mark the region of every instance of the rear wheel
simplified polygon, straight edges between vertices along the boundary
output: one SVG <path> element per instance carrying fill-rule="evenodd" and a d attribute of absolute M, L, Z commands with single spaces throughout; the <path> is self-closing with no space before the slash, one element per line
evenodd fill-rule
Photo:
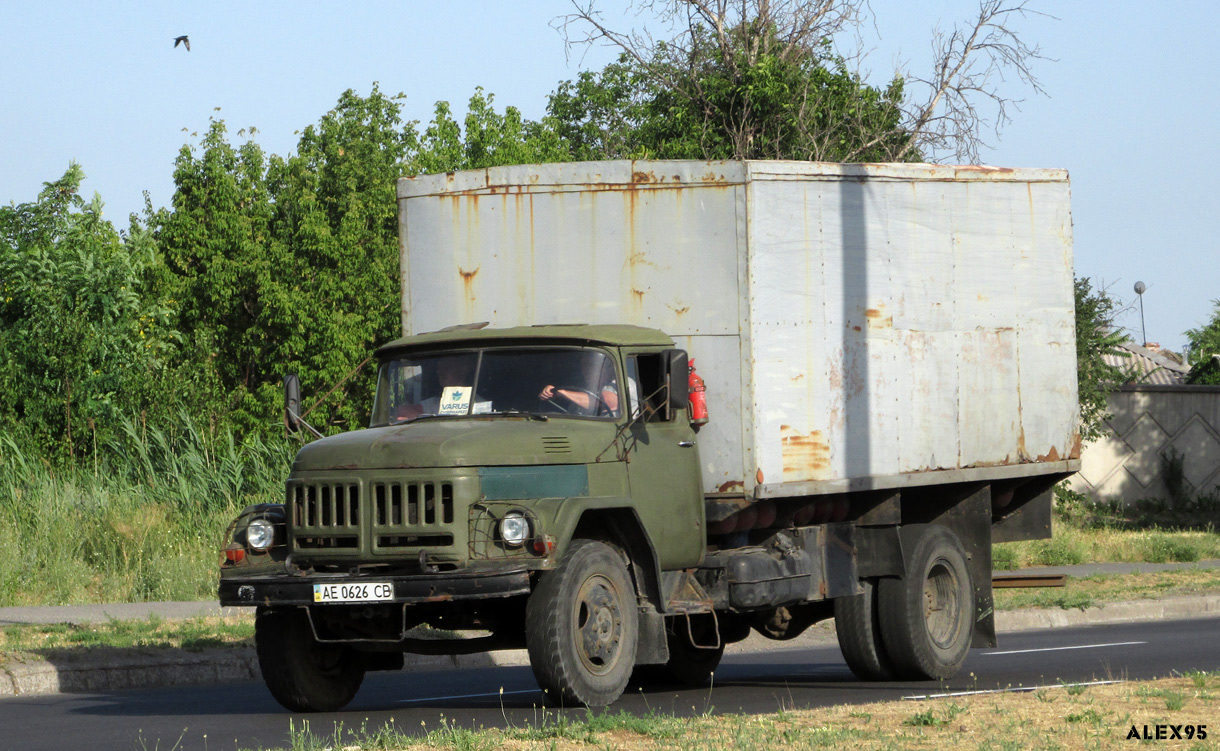
<path fill-rule="evenodd" d="M 873 579 L 861 580 L 863 593 L 853 597 L 839 597 L 834 602 L 835 623 L 836 633 L 842 654 L 851 671 L 861 680 L 870 681 L 892 680 L 894 676 L 893 666 L 882 639 L 878 608 L 878 587 Z"/>
<path fill-rule="evenodd" d="M 957 537 L 947 528 L 935 525 L 921 525 L 921 529 L 907 532 L 916 540 L 906 561 L 906 576 L 901 579 L 882 578 L 879 585 L 880 623 L 885 650 L 891 658 L 898 677 L 911 680 L 952 678 L 959 671 L 970 648 L 975 607 L 975 595 L 964 549 Z"/>
<path fill-rule="evenodd" d="M 347 705 L 355 695 L 361 684 L 365 673 L 364 657 L 345 645 L 320 643 L 315 639 L 305 611 L 301 609 L 285 610 L 261 610 L 256 617 L 255 643 L 259 664 L 265 683 L 273 696 L 283 707 L 296 712 L 335 711 Z"/>
<path fill-rule="evenodd" d="M 574 705 L 605 706 L 618 698 L 625 688 L 634 668 L 638 635 L 638 616 L 636 594 L 624 561 L 617 549 L 603 542 L 591 540 L 574 540 L 558 568 L 544 575 L 529 599 L 526 608 L 526 640 L 532 669 L 550 704 L 566 706 Z"/>

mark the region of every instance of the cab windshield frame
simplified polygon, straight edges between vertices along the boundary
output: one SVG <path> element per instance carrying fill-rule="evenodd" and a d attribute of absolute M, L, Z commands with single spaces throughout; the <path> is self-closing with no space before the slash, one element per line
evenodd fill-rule
<path fill-rule="evenodd" d="M 476 347 L 462 346 L 393 352 L 380 360 L 370 428 L 398 425 L 422 419 L 461 419 L 518 414 L 552 418 L 560 417 L 601 421 L 617 421 L 623 414 L 623 405 L 618 397 L 622 377 L 613 347 L 563 344 L 530 344 Z M 549 385 L 551 397 L 541 396 Z M 596 401 L 587 397 L 597 393 Z"/>

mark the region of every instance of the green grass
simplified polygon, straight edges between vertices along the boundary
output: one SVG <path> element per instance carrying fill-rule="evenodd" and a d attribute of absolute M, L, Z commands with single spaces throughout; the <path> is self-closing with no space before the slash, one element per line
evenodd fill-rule
<path fill-rule="evenodd" d="M 654 711 L 638 716 L 619 711 L 588 711 L 583 716 L 542 709 L 531 724 L 494 728 L 462 726 L 443 715 L 414 728 L 397 728 L 392 720 L 380 726 L 331 724 L 329 732 L 318 732 L 309 724 L 291 726 L 289 748 L 295 751 L 384 751 L 436 749 L 460 749 L 464 751 L 581 751 L 597 749 L 699 751 L 769 751 L 779 748 L 804 748 L 849 751 L 1002 751 L 1057 751 L 1080 748 L 1123 748 L 1133 745 L 1124 739 L 1131 725 L 1157 722 L 1206 723 L 1214 715 L 1215 703 L 1205 689 L 1220 688 L 1220 672 L 1140 682 L 1089 687 L 1067 686 L 1042 689 L 1038 693 L 1010 692 L 922 702 L 897 701 L 802 710 L 779 707 L 775 714 L 750 715 L 702 713 L 688 718 Z M 1210 738 L 1206 743 L 1164 744 L 1167 748 L 1215 748 Z"/>
<path fill-rule="evenodd" d="M 1150 573 L 1108 574 L 1077 578 L 1069 577 L 1062 588 L 998 589 L 994 591 L 995 605 L 998 611 L 1032 607 L 1072 609 L 1084 609 L 1108 602 L 1154 599 L 1176 596 L 1201 595 L 1220 595 L 1220 569 L 1188 569 Z"/>
<path fill-rule="evenodd" d="M 129 423 L 123 439 L 105 447 L 97 464 L 56 469 L 40 459 L 24 455 L 8 437 L 0 436 L 0 565 L 0 606 L 213 599 L 221 538 L 229 522 L 245 504 L 281 500 L 283 478 L 291 460 L 291 445 L 269 446 L 255 442 L 237 447 L 228 439 L 208 439 L 186 421 L 180 433 L 143 432 Z"/>
<path fill-rule="evenodd" d="M 53 651 L 82 650 L 99 647 L 114 648 L 173 648 L 191 651 L 223 647 L 253 646 L 254 621 L 252 615 L 231 617 L 204 617 L 180 620 L 170 620 L 154 617 L 143 620 L 111 620 L 97 623 L 17 624 L 0 627 L 0 657 L 26 654 L 42 654 Z"/>
<path fill-rule="evenodd" d="M 1170 508 L 1160 501 L 1147 501 L 1125 509 L 1109 505 L 1091 503 L 1078 494 L 1057 490 L 1052 539 L 1005 543 L 994 546 L 993 557 L 996 570 L 1009 570 L 1034 566 L 1056 566 L 1110 562 L 1156 563 L 1187 562 L 1220 558 L 1220 530 L 1215 525 L 1220 518 L 1220 503 L 1208 497 L 1191 499 L 1183 502 L 1183 508 Z"/>

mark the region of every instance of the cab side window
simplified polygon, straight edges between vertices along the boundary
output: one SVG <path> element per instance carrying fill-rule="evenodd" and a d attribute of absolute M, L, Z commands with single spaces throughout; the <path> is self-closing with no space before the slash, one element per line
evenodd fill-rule
<path fill-rule="evenodd" d="M 666 408 L 668 397 L 665 379 L 664 359 L 662 353 L 631 355 L 627 361 L 627 372 L 633 416 L 641 415 L 645 422 L 658 422 L 666 419 L 667 412 Z"/>

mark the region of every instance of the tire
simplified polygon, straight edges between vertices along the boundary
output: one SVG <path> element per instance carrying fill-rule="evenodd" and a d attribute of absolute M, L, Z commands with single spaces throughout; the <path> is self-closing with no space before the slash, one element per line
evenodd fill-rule
<path fill-rule="evenodd" d="M 526 604 L 526 641 L 532 669 L 548 704 L 559 706 L 580 705 L 598 707 L 610 704 L 621 695 L 634 669 L 638 637 L 638 614 L 635 590 L 625 564 L 617 549 L 603 542 L 591 540 L 574 540 L 557 568 L 542 577 Z"/>
<path fill-rule="evenodd" d="M 947 528 L 935 525 L 919 525 L 921 529 L 911 529 L 903 537 L 904 541 L 915 540 L 906 561 L 906 577 L 901 579 L 885 578 L 879 582 L 879 618 L 884 646 L 892 661 L 897 677 L 908 680 L 942 680 L 951 678 L 958 673 L 968 653 L 972 639 L 975 595 L 964 549 L 957 537 Z"/>
<path fill-rule="evenodd" d="M 856 677 L 864 681 L 882 681 L 893 680 L 895 676 L 893 665 L 882 639 L 878 607 L 878 587 L 874 580 L 866 579 L 861 582 L 864 592 L 858 596 L 835 598 L 834 606 L 836 634 L 841 651 L 848 666 Z"/>
<path fill-rule="evenodd" d="M 691 642 L 691 634 L 687 633 L 687 619 L 682 616 L 674 617 L 671 622 L 672 630 L 667 632 L 667 639 L 670 659 L 663 667 L 663 678 L 669 682 L 689 687 L 703 686 L 709 681 L 722 658 L 725 646 L 716 629 L 716 622 L 711 615 L 691 616 L 690 628 L 697 643 L 703 644 L 715 642 L 720 646 L 713 649 L 697 647 Z"/>
<path fill-rule="evenodd" d="M 255 643 L 259 664 L 265 682 L 273 697 L 284 707 L 295 712 L 316 712 L 335 711 L 347 705 L 357 693 L 365 674 L 363 656 L 344 645 L 318 643 L 315 639 L 306 614 L 302 609 L 287 610 L 260 610 L 256 617 Z"/>

